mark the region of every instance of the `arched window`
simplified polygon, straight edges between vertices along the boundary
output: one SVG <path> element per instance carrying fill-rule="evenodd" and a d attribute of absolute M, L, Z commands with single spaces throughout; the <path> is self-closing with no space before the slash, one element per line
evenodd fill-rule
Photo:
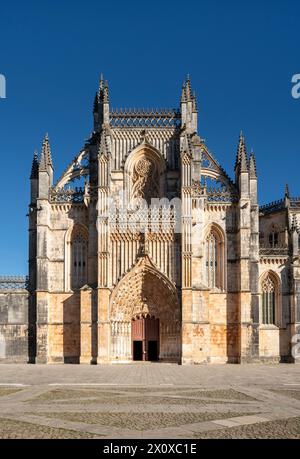
<path fill-rule="evenodd" d="M 272 231 L 269 235 L 269 243 L 270 247 L 274 247 L 273 248 L 278 246 L 278 232 Z"/>
<path fill-rule="evenodd" d="M 278 293 L 278 284 L 274 276 L 269 273 L 263 280 L 261 285 L 262 307 L 262 317 L 261 319 L 263 324 L 274 324 L 275 326 L 276 320 L 276 312 Z"/>
<path fill-rule="evenodd" d="M 273 224 L 272 225 L 269 231 L 268 237 L 269 247 L 274 248 L 278 246 L 279 244 L 279 231 L 277 227 Z"/>
<path fill-rule="evenodd" d="M 207 286 L 213 289 L 217 288 L 222 290 L 224 287 L 224 242 L 222 237 L 219 231 L 212 227 L 206 239 L 205 244 L 205 251 L 206 273 L 206 282 Z"/>
<path fill-rule="evenodd" d="M 80 288 L 87 283 L 87 248 L 88 246 L 87 235 L 84 229 L 77 225 L 72 232 L 71 245 L 71 264 L 70 268 L 71 280 L 71 288 L 74 289 Z"/>

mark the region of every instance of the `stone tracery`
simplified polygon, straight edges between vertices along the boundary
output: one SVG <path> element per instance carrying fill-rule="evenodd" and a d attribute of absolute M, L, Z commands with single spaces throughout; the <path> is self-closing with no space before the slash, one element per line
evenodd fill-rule
<path fill-rule="evenodd" d="M 129 357 L 127 351 L 130 347 L 130 336 L 129 325 L 132 319 L 146 317 L 154 317 L 160 319 L 160 359 L 167 358 L 178 359 L 180 350 L 180 311 L 178 298 L 176 289 L 172 283 L 161 273 L 157 269 L 151 261 L 148 255 L 143 255 L 138 261 L 134 268 L 127 274 L 123 278 L 112 294 L 110 305 L 111 343 L 112 351 L 118 348 L 118 355 L 111 356 L 125 359 Z M 123 354 L 120 354 L 120 349 L 126 350 Z"/>

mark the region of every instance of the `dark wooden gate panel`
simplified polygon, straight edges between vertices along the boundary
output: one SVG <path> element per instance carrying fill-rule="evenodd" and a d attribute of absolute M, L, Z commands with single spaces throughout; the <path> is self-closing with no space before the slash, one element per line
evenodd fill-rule
<path fill-rule="evenodd" d="M 141 318 L 143 319 L 137 319 L 132 321 L 132 341 L 137 340 L 143 340 L 145 335 L 144 330 L 145 326 L 144 321 L 145 319 Z"/>
<path fill-rule="evenodd" d="M 150 318 L 146 318 L 145 321 L 145 331 L 146 339 L 149 340 L 158 340 L 159 338 L 159 321 L 158 319 Z"/>
<path fill-rule="evenodd" d="M 151 318 L 142 318 L 140 319 L 132 320 L 132 327 L 131 331 L 132 337 L 132 355 L 134 360 L 136 354 L 135 350 L 137 347 L 137 342 L 142 342 L 142 351 L 143 355 L 142 360 L 149 360 L 149 356 L 151 360 L 158 360 L 159 352 L 159 319 Z M 148 351 L 149 347 L 149 340 L 151 343 L 151 349 L 150 356 Z"/>

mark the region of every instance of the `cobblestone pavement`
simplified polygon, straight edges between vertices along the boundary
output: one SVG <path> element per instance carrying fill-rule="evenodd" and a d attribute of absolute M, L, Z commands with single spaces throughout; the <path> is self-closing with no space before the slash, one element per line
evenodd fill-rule
<path fill-rule="evenodd" d="M 300 438 L 300 365 L 219 365 L 185 366 L 162 364 L 140 364 L 103 366 L 73 365 L 26 365 L 2 364 L 0 368 L 0 438 L 172 438 Z"/>

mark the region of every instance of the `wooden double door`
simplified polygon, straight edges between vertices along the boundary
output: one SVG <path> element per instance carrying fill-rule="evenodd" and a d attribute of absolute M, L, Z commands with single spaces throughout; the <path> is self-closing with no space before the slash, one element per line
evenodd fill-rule
<path fill-rule="evenodd" d="M 133 360 L 138 361 L 158 361 L 159 357 L 159 319 L 151 318 L 147 318 L 133 319 L 131 327 L 132 345 L 132 356 Z"/>

